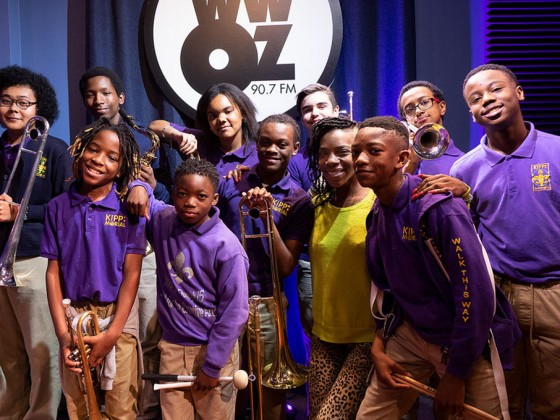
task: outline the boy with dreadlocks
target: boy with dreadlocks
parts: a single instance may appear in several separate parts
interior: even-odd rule
[[[49,259],[46,277],[49,305],[64,365],[61,380],[70,419],[84,418],[87,414],[86,401],[80,389],[78,375],[81,371],[77,362],[70,360],[71,338],[67,325],[65,312],[61,303],[63,298],[70,298],[76,314],[90,309],[98,314],[99,319],[112,319],[105,333],[85,337],[84,342],[92,347],[88,361],[91,367],[101,367],[101,388],[105,390],[105,408],[111,418],[135,419],[137,410],[138,376],[137,368],[138,358],[136,349],[138,332],[137,312],[134,308],[143,256],[146,248],[145,221],[127,216],[126,206],[122,199],[128,190],[128,184],[138,176],[138,147],[131,132],[123,125],[116,126],[103,117],[79,133],[71,149],[74,160],[73,169],[76,180],[68,192],[57,197],[48,204],[40,255]],[[117,368],[111,376],[110,369]]]

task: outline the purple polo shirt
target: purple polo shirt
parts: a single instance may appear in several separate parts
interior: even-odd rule
[[[248,260],[246,254],[238,240],[220,219],[218,209],[213,207],[210,212],[210,218],[197,228],[185,225],[178,216],[174,207],[152,199],[150,206],[150,220],[148,224],[148,235],[156,253],[158,281],[157,294],[158,320],[162,328],[162,338],[175,344],[186,346],[208,345],[202,369],[207,375],[216,378],[225,365],[246,322],[248,314],[247,287]]]
[[[403,312],[403,316],[420,336],[429,343],[449,347],[448,372],[463,378],[467,377],[472,364],[481,355],[488,337],[494,310],[494,292],[489,270],[485,263],[480,243],[464,200],[447,195],[427,195],[418,200],[410,201],[411,191],[421,182],[420,178],[406,174],[404,182],[391,205],[385,206],[376,201],[367,220],[366,248],[368,269],[375,284],[381,289],[390,292]],[[424,244],[420,229],[420,219],[424,214],[427,219],[427,231],[441,250],[443,264],[447,269],[450,279],[446,278],[435,258]]]
[[[110,193],[100,201],[94,202],[88,197],[79,194],[74,183],[68,192],[62,194],[51,200],[47,206],[44,232],[41,244],[41,257],[59,261],[62,275],[63,296],[75,302],[91,301],[105,304],[116,301],[122,280],[124,261],[127,254],[145,254],[146,247],[145,222],[143,218],[136,220],[127,216],[126,204],[117,197],[115,184]]]
[[[443,174],[448,175],[452,166],[459,158],[465,154],[464,152],[457,148],[454,144],[453,140],[450,140],[450,143],[447,149],[443,155],[436,159],[428,160],[429,159],[422,160],[415,174],[423,174],[432,175]]]
[[[304,190],[308,192],[312,185],[312,181],[309,176],[308,169],[308,149],[309,141],[299,150],[299,152],[289,160],[288,171],[296,184],[300,186]]]
[[[218,145],[204,138],[204,132],[188,128],[175,124],[170,124],[176,129],[180,131],[196,135],[199,140],[198,147],[199,156],[207,160],[216,166],[218,173],[221,177],[226,176],[229,171],[233,170],[242,165],[250,167],[258,163],[256,144],[252,142],[246,144],[234,151],[225,154]]]
[[[490,149],[487,145],[487,137],[483,136],[479,145],[456,162],[451,171],[451,175],[461,179],[472,188],[473,200],[470,207],[482,241],[488,253],[492,267],[496,272],[527,283],[541,283],[551,280],[560,280],[560,137],[536,130],[532,123],[526,123],[529,133],[521,145],[510,155],[504,155]]]
[[[274,222],[283,241],[290,239],[307,244],[313,224],[313,208],[311,199],[305,191],[295,184],[287,172],[284,177],[276,184],[267,186],[266,189],[272,194],[274,201],[272,209]],[[236,184],[233,179],[220,183],[218,191],[220,197],[218,204],[222,220],[240,239],[240,220],[238,208],[242,193],[262,184],[257,172],[257,166],[254,166],[249,172],[244,174],[241,180]],[[273,290],[270,268],[270,260],[265,239],[247,239],[247,253],[249,257],[250,268],[249,275],[249,295],[272,296]],[[265,227],[260,219],[256,220],[246,217],[245,226],[247,234],[265,232]]]

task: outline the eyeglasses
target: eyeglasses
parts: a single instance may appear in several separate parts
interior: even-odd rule
[[[423,99],[416,105],[410,105],[406,106],[403,110],[404,115],[408,117],[411,117],[415,115],[416,111],[417,108],[422,111],[428,110],[428,109],[432,108],[434,101],[438,103],[441,101],[436,98],[430,97],[432,98],[427,98]]]
[[[37,104],[37,102],[32,102],[25,99],[18,99],[14,100],[8,97],[4,97],[0,98],[0,106],[3,107],[10,107],[15,103],[17,107],[21,110],[25,110],[29,108],[31,106]]]

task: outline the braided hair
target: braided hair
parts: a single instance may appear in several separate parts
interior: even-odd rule
[[[315,206],[321,206],[330,200],[333,194],[334,190],[324,179],[319,168],[319,151],[322,138],[328,133],[335,130],[343,130],[354,129],[358,124],[354,121],[340,117],[328,117],[320,120],[313,125],[312,135],[308,151],[308,172],[310,177],[313,181],[312,189],[315,195]]]
[[[128,191],[128,187],[129,183],[138,178],[140,173],[139,160],[140,151],[132,133],[126,125],[122,124],[114,125],[107,118],[103,117],[84,128],[77,136],[75,140],[69,149],[72,156],[74,158],[73,169],[74,176],[78,182],[81,182],[80,162],[85,150],[98,133],[105,130],[113,132],[118,136],[120,144],[120,153],[121,159],[118,172],[120,174],[115,180],[117,187],[117,195],[122,199]]]

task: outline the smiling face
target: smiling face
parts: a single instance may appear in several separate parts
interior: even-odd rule
[[[302,102],[300,109],[302,122],[310,134],[312,129],[313,124],[322,119],[328,117],[337,117],[339,114],[339,109],[338,105],[334,107],[327,93],[321,91],[317,91],[305,97]]]
[[[408,141],[395,131],[388,131],[379,127],[365,127],[358,130],[352,146],[352,152],[356,177],[361,185],[373,189],[383,204],[390,204],[402,181],[402,168],[407,161],[409,156]]]
[[[100,130],[87,146],[84,151],[80,159],[79,163],[81,182],[81,193],[85,195],[92,195],[93,192],[98,192],[105,195],[111,190],[113,182],[120,175],[121,153],[120,140],[117,134],[110,130]]]
[[[110,120],[113,124],[118,124],[120,118],[118,113],[121,105],[124,104],[125,97],[124,93],[118,94],[109,78],[104,76],[98,76],[88,79],[84,92],[84,102],[88,110],[96,120],[104,116]]]
[[[294,132],[292,127],[287,124],[275,122],[267,122],[259,131],[260,135],[257,141],[257,150],[259,162],[259,172],[262,178],[272,176],[275,178],[283,176],[287,169],[290,158],[296,154],[299,148],[299,143],[294,144]],[[274,183],[269,180],[269,183]]]
[[[524,96],[523,89],[518,85],[504,72],[497,70],[485,70],[473,75],[466,83],[463,92],[464,97],[469,108],[469,112],[475,122],[486,128],[509,126],[516,121],[522,120],[522,116],[520,106],[520,101],[524,100]]]
[[[209,212],[213,205],[217,205],[218,195],[208,177],[196,174],[186,174],[179,178],[174,186],[173,195],[175,208],[182,222],[190,226],[197,227],[209,219]]]
[[[10,107],[0,106],[0,124],[5,127],[10,135],[8,137],[8,141],[19,141],[23,133],[25,126],[29,120],[31,118],[37,115],[37,109],[36,104],[30,105],[27,109],[23,110],[18,107],[14,101]],[[0,92],[0,97],[10,99],[13,101],[17,100],[24,100],[33,103],[37,101],[34,91],[28,86],[11,86]]]
[[[443,117],[446,111],[446,105],[445,101],[438,102],[434,99],[430,108],[423,110],[419,108],[424,103],[429,104],[430,99],[434,98],[433,92],[428,87],[422,86],[418,86],[410,89],[403,94],[400,100],[400,105],[401,109],[414,109],[414,112],[409,114],[405,114],[406,121],[414,126],[418,128],[426,124],[432,123],[443,124]]]
[[[220,140],[220,143],[225,143],[232,144],[234,150],[242,145],[242,126],[243,118],[240,109],[226,96],[222,94],[217,94],[210,102],[207,109],[207,116],[210,129]]]
[[[325,134],[320,141],[318,156],[318,165],[322,175],[326,182],[333,188],[339,188],[352,181],[354,177],[354,173],[352,157],[352,146],[356,132],[355,128],[341,130],[333,130]]]

